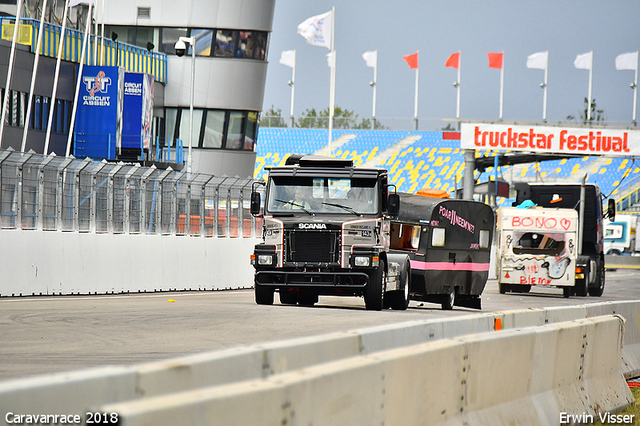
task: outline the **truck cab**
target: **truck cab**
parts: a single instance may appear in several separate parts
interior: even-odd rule
[[[409,302],[409,260],[407,255],[389,254],[390,232],[390,218],[398,213],[399,197],[395,194],[390,194],[386,169],[354,167],[351,161],[314,156],[289,156],[285,166],[271,167],[265,185],[263,204],[257,191],[252,191],[252,214],[263,217],[263,241],[255,246],[252,262],[255,268],[255,299],[257,304],[272,304],[277,291],[282,304],[314,305],[320,295],[364,296],[366,309],[379,310],[383,308],[406,309]]]

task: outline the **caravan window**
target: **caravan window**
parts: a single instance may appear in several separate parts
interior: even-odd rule
[[[514,232],[514,239],[513,254],[544,254],[557,256],[563,254],[565,249],[565,234],[561,233],[547,233],[525,232]]]
[[[441,247],[445,245],[445,228],[433,228],[432,231],[432,246],[435,247]]]
[[[480,230],[479,235],[479,247],[482,248],[488,248],[489,244],[489,236],[490,238],[489,230]]]
[[[391,224],[390,238],[391,236],[390,245],[390,249],[417,250],[419,246],[421,227],[419,226],[395,223]]]

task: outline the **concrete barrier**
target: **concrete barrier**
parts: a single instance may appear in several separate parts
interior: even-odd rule
[[[253,286],[253,269],[249,265],[249,257],[257,240],[252,238],[213,238],[165,235],[127,234],[109,234],[0,230],[0,269],[3,275],[0,296],[127,293],[178,290],[210,290],[234,288],[249,288]]]
[[[366,424],[402,425],[407,424],[559,424],[560,413],[597,416],[597,412],[613,412],[633,402],[633,398],[619,369],[623,320],[613,315],[543,326],[460,337],[358,356],[275,375],[266,378],[101,406],[100,412],[117,412],[122,425],[270,425],[311,424],[315,425]]]
[[[116,367],[58,374],[0,382],[0,413],[13,412],[42,412],[45,406],[55,410],[46,413],[80,413],[111,403],[180,394],[196,389],[229,386],[235,388],[238,384],[251,382],[253,386],[263,386],[261,381],[291,373],[295,376],[315,366],[341,362],[364,356],[376,356],[381,353],[398,349],[402,351],[427,343],[436,343],[445,339],[463,339],[467,336],[489,335],[500,338],[506,334],[492,332],[501,329],[508,331],[529,327],[533,330],[554,322],[613,314],[619,314],[629,318],[622,353],[623,360],[622,371],[626,374],[640,370],[640,330],[637,324],[639,301],[627,302],[615,302],[554,309],[532,309],[471,315],[449,319],[415,321],[316,336],[228,349],[128,367]],[[556,354],[558,342],[539,340],[537,352]]]

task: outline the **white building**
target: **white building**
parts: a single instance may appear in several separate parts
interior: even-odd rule
[[[191,82],[191,45],[183,57],[177,57],[174,46],[180,36],[195,37],[196,43],[193,132],[192,147],[194,172],[245,177],[253,175],[256,154],[254,148],[262,106],[267,69],[269,37],[272,27],[275,0],[105,0],[103,21],[102,16],[102,0],[96,0],[96,21],[105,23],[105,39],[114,40],[122,49],[126,44],[167,54],[166,84],[156,82],[154,113],[154,142],[158,136],[161,146],[181,138],[186,150],[189,145]],[[23,16],[39,18],[39,0],[26,0]],[[76,26],[83,27],[82,13],[86,14],[87,6],[80,6],[70,14],[71,22],[81,22]],[[54,0],[53,13],[59,15],[64,3],[60,0]],[[0,63],[0,74],[6,75],[6,63]],[[10,13],[11,6],[4,5],[1,10]],[[2,148],[11,146],[3,137]],[[4,76],[0,81],[0,87],[4,87]],[[4,43],[4,52],[9,47]]]

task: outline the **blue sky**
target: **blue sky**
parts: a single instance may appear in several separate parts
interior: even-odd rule
[[[278,63],[282,50],[297,49],[295,114],[299,115],[307,108],[326,109],[329,104],[329,70],[325,56],[329,49],[308,45],[297,32],[297,26],[307,18],[336,8],[336,105],[355,111],[361,117],[370,117],[372,112],[372,90],[369,84],[373,76],[373,69],[367,67],[361,56],[365,51],[378,49],[378,74],[377,117],[382,118],[412,118],[414,110],[415,71],[410,69],[401,57],[420,50],[419,118],[442,127],[437,120],[456,118],[456,70],[443,65],[450,54],[461,51],[461,120],[497,121],[499,113],[500,70],[488,68],[487,53],[504,51],[504,121],[530,123],[542,121],[543,71],[526,68],[526,57],[533,53],[549,49],[549,67],[547,121],[553,123],[564,121],[567,115],[579,115],[588,87],[589,71],[576,69],[573,64],[576,55],[594,50],[592,96],[603,111],[608,124],[616,126],[631,125],[633,93],[629,86],[634,80],[634,71],[616,71],[614,61],[618,54],[640,50],[640,0],[543,0],[533,1],[511,0],[488,0],[481,2],[465,0],[326,1],[276,0],[264,102],[265,111],[272,106],[282,109],[284,117],[289,115],[291,69]],[[425,124],[423,130],[434,130]]]

